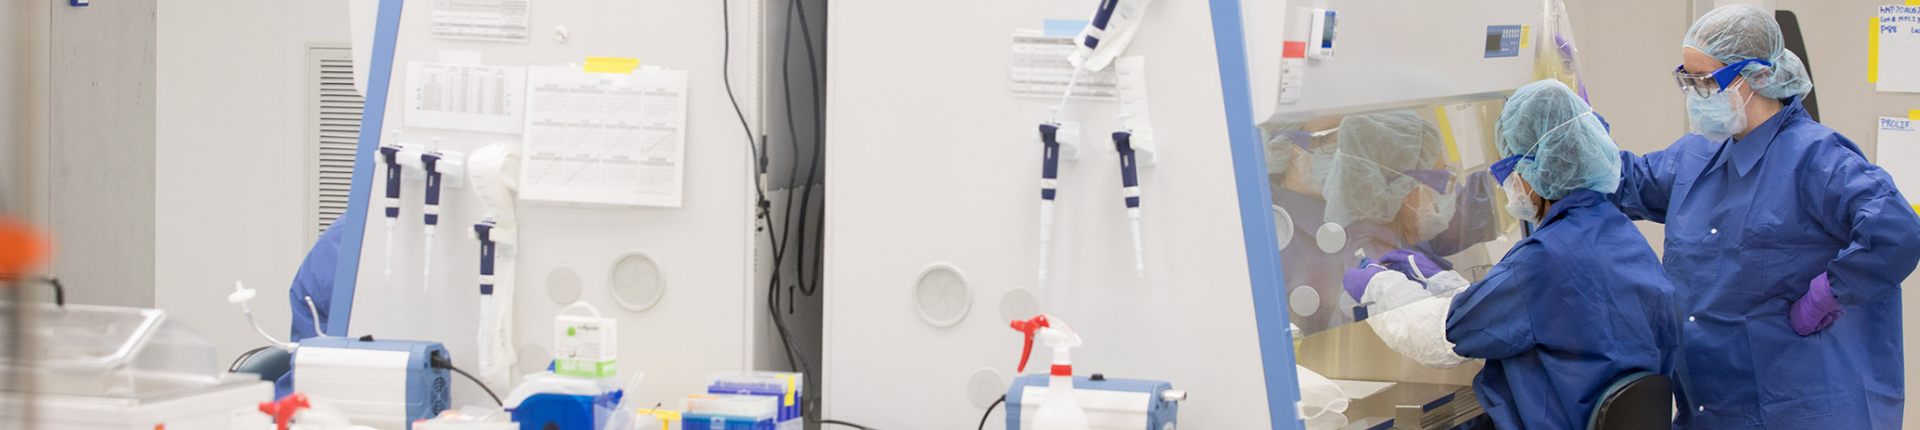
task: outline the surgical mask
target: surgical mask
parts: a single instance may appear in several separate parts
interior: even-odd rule
[[[1742,97],[1737,107],[1731,100],[1736,91],[1731,86],[1710,96],[1703,97],[1694,92],[1687,92],[1687,106],[1691,133],[1700,135],[1714,142],[1724,141],[1736,134],[1745,131],[1748,119],[1744,107],[1751,100],[1751,96]],[[1742,79],[1733,85],[1744,85],[1746,80]]]
[[[1510,180],[1503,183],[1501,187],[1507,196],[1508,202],[1505,208],[1510,215],[1516,218],[1536,225],[1540,224],[1540,208],[1534,203],[1532,190],[1519,190],[1521,180]]]

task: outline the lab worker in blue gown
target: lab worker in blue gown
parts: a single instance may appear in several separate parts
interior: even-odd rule
[[[1458,356],[1487,359],[1472,388],[1496,427],[1504,430],[1583,429],[1606,387],[1619,378],[1644,371],[1672,375],[1679,328],[1672,287],[1651,247],[1627,216],[1606,199],[1617,185],[1620,166],[1616,147],[1586,103],[1561,81],[1547,79],[1522,87],[1508,100],[1496,125],[1498,151],[1506,159],[1494,165],[1493,173],[1508,196],[1507,212],[1536,226],[1534,233],[1516,244],[1483,279],[1452,298],[1444,334]]]
[[[1694,405],[1680,411],[1675,427],[1693,429],[1895,429],[1901,427],[1904,381],[1900,285],[1920,261],[1920,220],[1884,170],[1870,163],[1853,141],[1810,119],[1799,100],[1813,87],[1799,58],[1783,48],[1781,32],[1771,13],[1753,6],[1733,5],[1714,9],[1694,24],[1685,37],[1677,80],[1686,94],[1691,131],[1666,149],[1640,156],[1623,151],[1620,187],[1609,198],[1634,219],[1665,223],[1665,270],[1677,288],[1684,332],[1677,381]]]
[[[1492,194],[1498,192],[1491,177],[1483,172],[1458,179],[1446,169],[1445,145],[1437,127],[1411,111],[1393,111],[1299,122],[1269,121],[1260,125],[1265,138],[1274,205],[1287,245],[1281,250],[1289,289],[1313,289],[1320,303],[1309,311],[1291,313],[1291,322],[1307,334],[1354,322],[1358,297],[1342,291],[1342,270],[1401,249],[1420,255],[1420,260],[1450,270],[1453,264],[1443,257],[1498,237]],[[1338,225],[1342,233],[1336,251],[1321,250],[1316,237],[1328,223]]]
[[[326,229],[309,252],[298,269],[290,286],[288,295],[291,312],[290,342],[297,343],[304,339],[321,336],[328,320],[338,258],[338,251],[343,229],[340,223],[335,223]],[[293,372],[289,371],[276,381],[276,398],[283,397],[291,393],[293,382]],[[313,301],[310,308],[307,302],[309,298]],[[315,321],[319,322],[320,326],[315,326]]]

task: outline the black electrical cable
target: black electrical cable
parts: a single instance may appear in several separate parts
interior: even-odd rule
[[[987,408],[981,419],[978,429],[980,430],[984,430],[986,424],[995,408],[1006,402],[1006,396],[1003,395]]]
[[[865,430],[878,430],[857,424],[836,420],[820,420],[816,423],[825,424],[829,424],[845,426]]]
[[[797,14],[808,59],[809,85],[813,100],[815,149],[807,164],[808,172],[805,183],[807,187],[803,194],[802,212],[800,217],[797,249],[799,253],[796,274],[800,292],[809,297],[815,295],[819,288],[819,280],[806,275],[809,261],[805,256],[815,251],[807,246],[807,221],[809,217],[816,176],[821,156],[820,152],[824,150],[824,98],[819,86],[821,75],[817,62],[809,24],[801,0],[792,0],[793,8]],[[814,282],[812,287],[806,286],[809,281]]]
[[[441,368],[450,370],[470,380],[478,386],[499,406],[504,406],[504,404],[494,392],[477,378],[454,366],[449,359],[437,352],[430,357],[430,365],[435,368]]]
[[[275,346],[271,345],[254,348],[245,352],[236,358],[230,365],[228,371],[229,373],[233,373],[237,372],[240,364],[258,353]]]

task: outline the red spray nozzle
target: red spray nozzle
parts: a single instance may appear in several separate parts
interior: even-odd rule
[[[1049,328],[1050,324],[1046,315],[1040,315],[1025,321],[1016,320],[1011,322],[1011,327],[1015,330],[1023,333],[1025,338],[1024,342],[1023,351],[1017,371],[1023,372],[1031,353],[1035,335],[1041,328]]]
[[[259,411],[273,417],[279,430],[288,430],[291,417],[298,409],[310,409],[311,405],[305,393],[295,393],[276,401],[262,402],[258,405]]]

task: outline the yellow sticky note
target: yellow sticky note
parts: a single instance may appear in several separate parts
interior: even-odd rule
[[[1920,0],[1907,0],[1906,3],[1907,6],[1920,6]]]
[[[1525,49],[1529,47],[1530,43],[1530,26],[1522,25],[1522,32],[1520,38],[1520,48]]]
[[[1920,213],[1920,204],[1915,204],[1917,205],[1913,205],[1913,207],[1916,212],[1916,213]]]
[[[1872,18],[1871,35],[1869,41],[1867,70],[1869,83],[1877,83],[1877,78],[1879,58],[1880,32],[1880,20],[1877,16]]]
[[[587,57],[584,67],[584,71],[591,73],[610,73],[627,74],[640,65],[639,59],[629,58],[595,57]]]
[[[1450,121],[1445,106],[1439,106],[1434,108],[1439,128],[1439,132],[1442,137],[1449,155],[1449,160],[1453,163],[1460,163],[1461,159],[1454,135],[1451,129]]]
[[[1920,121],[1920,110],[1909,110],[1909,119],[1911,120]],[[1919,2],[1920,0],[1914,0]]]

